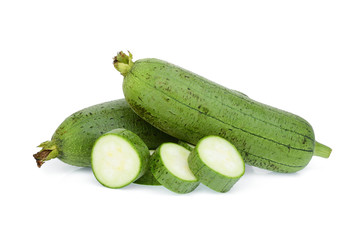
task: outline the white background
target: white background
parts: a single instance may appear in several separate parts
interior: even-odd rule
[[[1,146],[0,203],[0,239],[232,239],[357,239],[357,161],[357,129],[358,31],[358,1],[301,0],[297,1],[278,0],[264,1],[122,1],[33,1],[0,1],[0,12]],[[49,161],[39,170],[32,156],[38,144],[49,139],[56,128],[68,115],[87,106],[124,97],[121,90],[122,76],[112,67],[112,58],[119,50],[130,50],[136,59],[151,57],[162,59],[179,65],[227,87],[241,91],[254,99],[300,115],[311,123],[315,130],[317,140],[334,148],[330,159],[314,157],[306,169],[294,174],[278,174],[247,166],[246,173],[230,192],[225,194],[216,193],[201,185],[194,192],[184,195],[175,194],[162,187],[131,185],[122,189],[108,189],[97,183],[90,169],[69,166],[56,159]]]

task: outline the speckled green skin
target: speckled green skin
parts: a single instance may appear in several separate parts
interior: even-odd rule
[[[148,169],[143,176],[142,176],[134,182],[134,183],[142,185],[150,185],[157,186],[161,185],[156,179],[152,173],[149,166],[148,168]],[[154,150],[150,150],[151,155],[156,151]],[[149,160],[149,165],[150,166],[151,157]]]
[[[176,193],[180,193],[182,194],[191,192],[200,184],[199,181],[192,181],[184,180],[175,175],[169,171],[167,167],[165,165],[161,157],[161,145],[153,154],[151,157],[150,162],[150,168],[153,175],[154,175],[158,182],[168,189]]]
[[[146,185],[158,186],[161,185],[156,179],[152,173],[150,169],[148,169],[144,174],[143,176],[142,176],[134,182],[135,184]]]
[[[125,184],[120,186],[110,186],[105,183],[101,182],[99,178],[97,178],[96,171],[92,164],[93,173],[97,180],[103,185],[110,188],[121,188],[128,185],[141,177],[147,171],[149,166],[148,165],[150,154],[149,155],[149,150],[147,146],[139,136],[132,132],[126,129],[122,128],[117,128],[119,129],[114,129],[104,134],[98,138],[94,144],[95,147],[97,141],[98,141],[103,137],[107,137],[105,136],[112,135],[118,137],[124,140],[129,144],[131,145],[133,149],[137,154],[139,158],[140,162],[140,165],[138,171],[136,175],[132,180]],[[92,151],[94,148],[93,146]],[[93,153],[93,151],[90,152]]]
[[[212,169],[205,164],[200,156],[198,149],[201,141],[207,137],[204,138],[200,140],[195,148],[191,152],[188,158],[189,167],[193,173],[198,179],[202,183],[208,187],[218,192],[222,192],[223,193],[228,192],[241,177],[244,173],[244,171],[236,177],[232,177],[226,176]],[[242,163],[243,170],[245,169],[245,165],[246,164]],[[236,153],[240,155],[239,151]]]
[[[186,142],[180,140],[176,143],[181,146],[182,146],[188,150],[191,151],[196,147]]]
[[[226,88],[202,77],[172,64],[156,59],[143,59],[135,62],[124,78],[123,87],[125,98],[137,114],[154,126],[170,135],[195,145],[203,137],[209,135],[218,135],[233,143],[240,152],[246,162],[254,166],[279,172],[295,172],[304,168],[309,162],[313,155],[315,144],[315,138],[313,130],[310,124],[300,117],[255,101],[243,94]]]
[[[124,128],[134,132],[147,144],[148,148],[154,148],[154,149],[164,142],[177,141],[174,138],[160,131],[149,124],[136,115],[125,100],[121,99],[100,104],[89,107],[75,113],[65,119],[57,129],[52,137],[52,140],[55,144],[59,152],[58,158],[64,162],[72,165],[84,167],[91,166],[91,151],[94,143],[99,136],[113,129],[120,128]]]

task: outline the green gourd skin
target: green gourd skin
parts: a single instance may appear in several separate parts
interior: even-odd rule
[[[126,100],[137,114],[152,125],[172,136],[195,145],[202,138],[209,135],[218,135],[230,141],[240,152],[246,163],[258,167],[278,172],[295,172],[304,168],[314,155],[328,158],[332,149],[315,141],[314,131],[307,121],[296,115],[255,101],[241,93],[224,87],[189,71],[164,61],[156,59],[142,59],[132,63],[132,54],[128,56],[121,52],[114,58],[114,67],[124,75],[123,90]]]
[[[128,104],[124,99],[121,99],[92,106],[79,111],[71,115],[62,122],[53,135],[51,140],[41,144],[42,150],[34,155],[39,168],[46,161],[56,157],[68,164],[81,167],[87,167],[91,166],[91,153],[93,145],[99,136],[111,130],[118,128],[125,128],[137,134],[145,143],[149,148],[156,149],[161,143],[168,142],[176,142],[176,139],[158,130],[143,120],[133,112]]]
[[[144,174],[143,176],[142,176],[134,182],[134,183],[142,185],[147,185],[158,186],[162,184],[158,182],[152,173],[150,169],[150,167],[148,167],[148,169]],[[156,151],[154,150],[149,150],[151,151],[151,155]],[[150,156],[149,161],[149,166],[152,159]]]
[[[158,182],[152,173],[150,169],[146,171],[143,176],[142,176],[133,183],[143,185],[160,186],[162,184]]]

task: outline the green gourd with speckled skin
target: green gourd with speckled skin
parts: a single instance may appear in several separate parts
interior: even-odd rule
[[[202,138],[209,135],[218,135],[233,143],[248,164],[277,172],[295,172],[304,168],[309,162],[313,155],[324,157],[329,157],[331,149],[315,141],[314,131],[307,121],[296,115],[258,102],[237,91],[231,90],[175,65],[158,59],[143,59],[132,62],[132,54],[128,56],[121,51],[114,59],[114,66],[124,76],[123,85],[123,90],[126,100],[137,114],[152,125],[172,136],[195,145]]]
[[[137,134],[145,143],[151,149],[156,149],[161,143],[168,142],[176,142],[176,139],[160,131],[143,120],[133,112],[128,104],[124,99],[121,99],[92,106],[79,111],[71,115],[62,122],[53,135],[51,140],[41,144],[42,150],[34,155],[39,167],[46,161],[53,158],[58,158],[64,162],[75,166],[86,167],[91,166],[91,153],[93,145],[99,136],[111,130],[118,128],[125,128]],[[151,184],[144,180],[144,183]]]

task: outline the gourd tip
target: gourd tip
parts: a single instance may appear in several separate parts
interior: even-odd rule
[[[322,157],[325,158],[329,158],[332,151],[333,150],[329,147],[316,141],[315,143],[314,154],[316,156]]]
[[[117,54],[113,59],[113,64],[116,69],[124,76],[129,72],[132,67],[133,63],[132,58],[133,58],[131,53],[130,51],[126,51],[128,52],[128,55],[126,54],[122,51],[121,51],[117,53]]]
[[[47,141],[42,143],[37,147],[42,147],[42,149],[38,152],[32,155],[35,158],[38,168],[42,168],[41,167],[44,163],[44,162],[56,157],[57,157],[58,153],[58,150],[55,144],[51,141]]]

